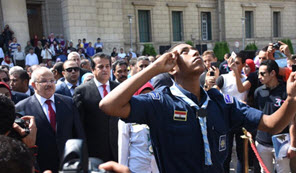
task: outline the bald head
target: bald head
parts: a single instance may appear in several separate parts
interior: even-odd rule
[[[71,54],[70,52],[67,58],[69,60],[75,61],[76,62],[78,66],[80,66],[81,60],[79,53],[75,52],[71,52]]]

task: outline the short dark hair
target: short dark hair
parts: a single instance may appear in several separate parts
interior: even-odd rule
[[[242,51],[241,51],[237,54],[237,58],[240,58],[242,63],[243,64],[244,64],[247,58],[246,59],[246,54]]]
[[[11,173],[32,173],[33,168],[34,158],[32,152],[27,148],[25,144],[20,141],[16,139],[1,135],[0,136],[0,153],[1,157],[0,162],[0,172]]]
[[[16,117],[15,114],[15,108],[14,104],[11,99],[2,94],[0,94],[0,134],[4,134],[10,130],[11,130]]]
[[[268,59],[270,60],[265,60],[261,62],[260,66],[265,65],[267,66],[267,71],[270,73],[273,69],[276,73],[276,76],[278,76],[279,72],[279,67],[277,63],[275,62],[277,61],[272,60]]]
[[[116,60],[118,61],[114,62],[112,66],[113,72],[115,72],[116,68],[116,66],[126,65],[127,68],[128,64],[127,65],[126,61],[122,60]]]
[[[231,55],[230,53],[227,53],[223,56],[227,56],[227,60]]]
[[[53,66],[53,70],[57,71],[61,76],[62,74],[63,68],[63,64],[65,63],[61,62],[58,62]]]
[[[91,66],[92,70],[94,70],[96,65],[94,60],[100,58],[101,59],[105,59],[109,60],[110,65],[111,67],[111,56],[107,55],[103,53],[95,53],[97,54],[93,55],[92,60],[94,61],[91,62]]]
[[[262,48],[261,51],[267,52],[266,51],[268,50],[268,46],[266,46]]]
[[[11,75],[18,75],[19,79],[23,81],[26,80],[28,80],[29,82],[30,78],[26,70],[18,70],[14,71]]]
[[[80,66],[81,68],[89,62],[89,63],[91,62],[87,59],[82,59],[84,60],[81,60]]]

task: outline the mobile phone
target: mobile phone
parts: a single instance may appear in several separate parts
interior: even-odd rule
[[[215,76],[215,72],[214,71],[210,71],[210,76]]]
[[[218,62],[211,62],[211,66],[218,67]]]
[[[292,67],[292,72],[295,72],[296,70],[296,64],[293,64]]]

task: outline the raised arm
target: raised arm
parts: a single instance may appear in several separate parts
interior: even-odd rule
[[[235,75],[236,82],[237,86],[239,92],[242,93],[250,89],[251,87],[251,85],[250,81],[246,80],[247,81],[242,82],[240,76],[241,76],[241,72],[239,72],[237,68],[235,63],[234,62],[230,64],[230,68],[231,68]]]
[[[287,82],[287,92],[288,96],[284,103],[283,104],[276,112],[269,116],[264,114],[260,122],[258,129],[264,131],[274,134],[281,132],[292,120],[295,116],[296,110],[296,72],[292,72]]]
[[[146,68],[125,81],[118,86],[110,92],[107,96],[103,98],[99,104],[100,109],[104,111],[107,115],[116,116],[123,118],[127,118],[130,113],[131,109],[129,101],[135,92],[149,80],[153,77],[161,73],[167,72],[171,70],[176,64],[176,60],[178,55],[176,51],[173,53],[165,53],[160,57],[153,63]]]

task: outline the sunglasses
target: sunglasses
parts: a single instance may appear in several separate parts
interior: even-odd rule
[[[260,75],[264,77],[266,73],[267,72],[258,72],[258,77]]]
[[[11,80],[8,78],[3,78],[1,79],[0,80],[0,81],[7,82]]]
[[[74,69],[75,72],[79,71],[79,67],[71,67],[66,69],[65,70],[65,71],[70,72],[72,72]]]

